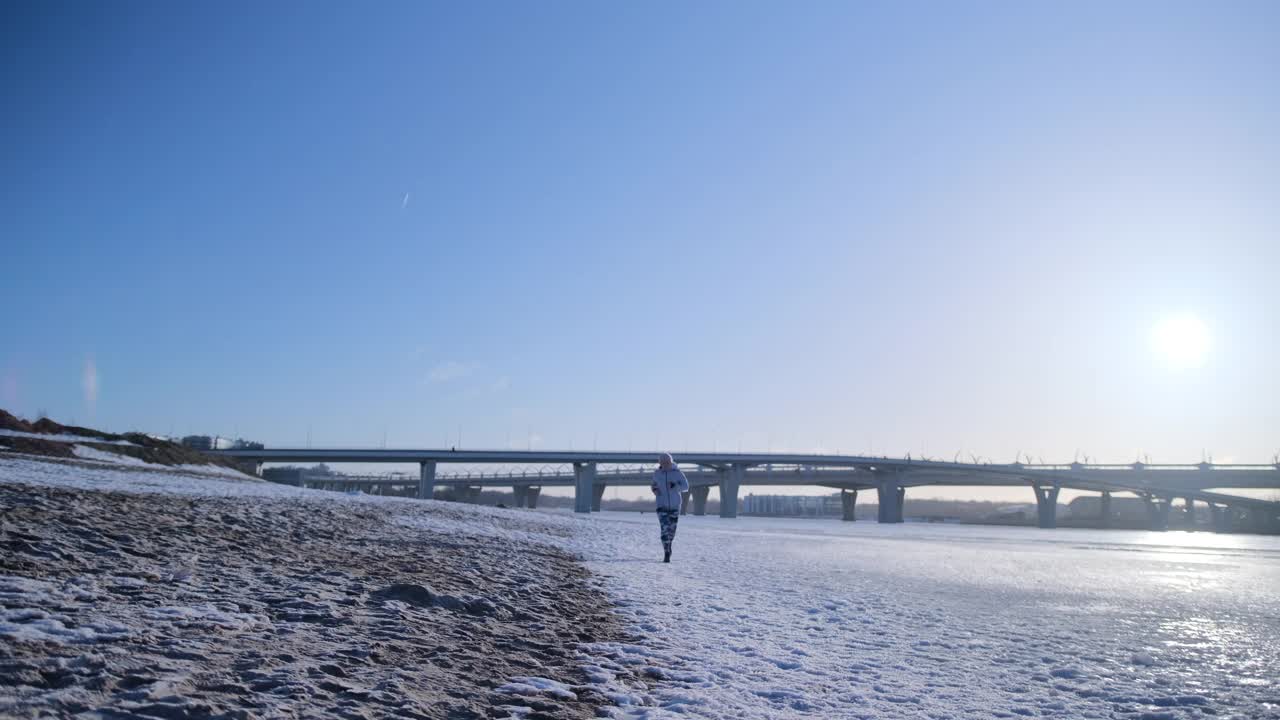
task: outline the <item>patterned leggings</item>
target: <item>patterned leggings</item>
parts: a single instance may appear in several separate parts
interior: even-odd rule
[[[660,534],[663,545],[672,543],[676,533],[679,516],[679,510],[674,510],[658,509],[657,512],[660,524]]]

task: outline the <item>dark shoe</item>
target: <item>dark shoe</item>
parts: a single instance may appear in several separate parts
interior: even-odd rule
[[[664,544],[664,556],[663,563],[669,563],[672,549],[670,544]]]

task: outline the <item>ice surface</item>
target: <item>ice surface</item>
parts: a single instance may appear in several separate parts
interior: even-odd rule
[[[662,565],[655,517],[603,512],[572,540],[599,574],[643,643],[590,646],[590,662],[602,667],[641,667],[657,684],[634,699],[636,707],[614,709],[618,717],[786,718],[791,717],[1141,717],[1146,713],[1168,713],[1167,717],[1276,717],[1280,672],[1280,538],[1191,534],[751,519],[682,518],[672,565]]]
[[[452,517],[427,520],[405,513],[402,523],[461,536],[486,535],[517,543],[549,543],[580,553],[635,634],[634,642],[584,645],[579,656],[589,687],[615,703],[605,711],[617,718],[901,718],[1082,717],[1119,718],[1280,718],[1280,538],[1258,536],[1021,528],[682,517],[672,564],[662,564],[655,516],[606,512],[589,516],[450,505]],[[319,498],[351,503],[418,503],[424,501],[322,492],[260,482],[117,466],[86,467],[9,457],[0,459],[0,481],[180,495]],[[0,635],[8,641],[98,642],[114,631],[108,620],[73,628],[54,615],[22,612],[22,598],[42,595],[92,603],[95,582],[117,582],[110,577],[59,585],[21,578],[0,578],[0,598],[10,610],[0,621]],[[154,623],[204,623],[214,632],[238,632],[253,627],[256,617],[198,601],[153,609]],[[512,716],[520,716],[517,700],[585,690],[532,676],[507,678],[496,689],[513,698]],[[634,670],[648,682],[623,681]]]

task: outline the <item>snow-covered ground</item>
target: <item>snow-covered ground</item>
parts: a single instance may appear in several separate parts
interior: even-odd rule
[[[513,543],[548,543],[580,553],[637,637],[631,643],[598,643],[581,648],[581,660],[592,688],[618,703],[607,712],[618,718],[975,718],[1008,717],[1116,718],[1280,718],[1280,538],[1258,536],[931,525],[686,517],[681,520],[673,564],[661,564],[654,515],[605,513],[583,516],[450,505],[448,515],[409,512],[414,500],[340,495],[250,481],[7,459],[0,461],[0,479],[97,489],[215,496],[324,497],[340,502],[404,504],[401,523],[438,532],[503,538]],[[513,707],[532,696],[560,697],[583,690],[533,676],[504,677],[495,689],[512,696]],[[23,632],[59,634],[64,628],[27,626]],[[40,590],[17,583],[0,589],[8,594]]]
[[[609,701],[588,683],[577,657],[577,644],[626,638],[595,580],[570,554],[526,540],[556,541],[572,526],[565,519],[509,510],[305,490],[238,476],[210,477],[203,466],[190,471],[94,460],[31,458],[0,452],[0,717],[223,717],[588,718]],[[459,542],[454,526],[474,536]]]
[[[1082,717],[1111,718],[1280,717],[1280,539],[1256,536],[1040,529],[703,517],[682,518],[672,565],[661,565],[654,516],[603,513],[575,541],[645,640],[634,645],[593,647],[603,664],[640,665],[659,682],[643,701],[657,706],[634,713],[643,717],[773,718],[802,717],[897,718]]]
[[[8,437],[34,439],[56,442],[89,442],[99,444],[129,446],[136,446],[135,443],[125,440],[109,440],[100,438],[68,434],[57,434],[22,432],[0,428],[0,437]]]

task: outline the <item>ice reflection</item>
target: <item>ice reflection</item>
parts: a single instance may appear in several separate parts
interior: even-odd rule
[[[1184,592],[1204,592],[1217,591],[1224,588],[1217,574],[1211,571],[1212,567],[1202,566],[1182,566],[1154,569],[1145,573],[1155,582],[1172,589]]]
[[[967,717],[1019,716],[1192,718],[1233,713],[1238,717],[1264,717],[1270,696],[1264,683],[1280,669],[1280,538],[1121,531],[876,524],[742,518],[733,521],[688,516],[681,524],[682,564],[675,568],[630,564],[622,597],[667,598],[673,593],[698,611],[681,616],[683,632],[666,656],[692,657],[679,697],[715,696],[697,707],[732,707],[736,717]],[[758,706],[763,702],[804,698],[803,713]],[[651,518],[636,518],[643,538],[651,537]]]
[[[1225,624],[1208,617],[1196,617],[1181,619],[1172,619],[1161,622],[1158,627],[1158,635],[1169,638],[1162,642],[1168,647],[1201,648],[1227,647],[1237,643],[1242,639],[1242,629],[1238,626]]]

